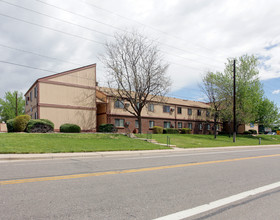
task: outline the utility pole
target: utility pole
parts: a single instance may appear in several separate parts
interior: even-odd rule
[[[233,142],[236,142],[236,132],[237,134],[236,127],[236,62],[234,58],[233,65]]]
[[[18,116],[18,95],[16,91],[16,116]]]

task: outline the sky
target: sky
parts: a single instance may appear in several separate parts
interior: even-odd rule
[[[97,79],[100,86],[105,86],[106,77],[104,68],[98,57],[104,53],[104,43],[113,41],[114,34],[134,30],[140,32],[158,45],[166,62],[170,65],[167,73],[173,81],[168,96],[191,100],[208,101],[199,88],[203,75],[208,71],[223,71],[228,58],[238,57],[245,54],[254,55],[259,58],[259,67],[260,77],[266,96],[280,107],[280,30],[279,26],[280,16],[280,1],[270,0],[198,0],[194,1],[188,0],[102,0],[0,0],[0,98],[4,98],[5,92],[17,90],[24,94],[28,89],[38,78],[95,63],[97,64]]]

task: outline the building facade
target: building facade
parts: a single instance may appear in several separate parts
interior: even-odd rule
[[[159,126],[165,128],[190,128],[194,134],[210,134],[214,133],[214,127],[213,118],[210,113],[210,107],[208,104],[201,102],[178,99],[177,98],[165,97],[162,101],[158,102],[155,101],[148,104],[142,111],[142,133],[147,133],[152,132],[152,128],[155,126]],[[97,87],[96,95],[98,100],[97,107],[97,125],[106,124],[114,124],[119,133],[134,132],[138,131],[139,124],[137,118],[127,111],[124,107],[124,105],[129,105],[129,102],[117,100],[108,88]],[[218,126],[218,131],[221,131],[221,122]]]
[[[49,119],[55,124],[55,131],[58,131],[60,126],[65,123],[71,123],[79,125],[83,131],[87,131],[96,132],[96,64],[90,65],[64,72],[41,78],[36,81],[25,94],[25,99],[26,103],[25,108],[25,113],[31,116],[32,119]]]

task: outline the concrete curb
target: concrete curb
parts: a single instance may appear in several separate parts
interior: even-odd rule
[[[253,145],[251,146],[236,146],[222,147],[200,148],[189,148],[185,149],[183,148],[178,148],[158,150],[131,151],[120,151],[98,152],[89,152],[67,153],[54,153],[32,154],[0,154],[0,161],[19,160],[28,160],[49,159],[56,159],[79,158],[84,158],[88,157],[93,158],[103,158],[107,157],[128,156],[140,156],[154,154],[170,154],[182,152],[189,153],[187,152],[202,151],[227,150],[236,149],[253,148],[280,147],[280,145]]]

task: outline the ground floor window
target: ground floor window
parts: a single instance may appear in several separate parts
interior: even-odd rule
[[[178,128],[181,129],[182,127],[182,122],[178,122]]]
[[[202,123],[199,123],[199,130],[202,130]]]
[[[135,120],[135,128],[139,128],[139,124],[138,120]]]
[[[35,119],[38,119],[38,114],[39,113],[35,112]]]
[[[211,128],[210,124],[207,124],[207,130],[210,130]]]
[[[192,129],[192,123],[188,123],[188,128],[191,129]]]
[[[164,128],[171,128],[171,122],[168,122],[164,121]]]
[[[154,121],[149,121],[149,128],[153,128],[154,126]]]
[[[124,127],[124,119],[115,119],[115,126],[118,127]]]

